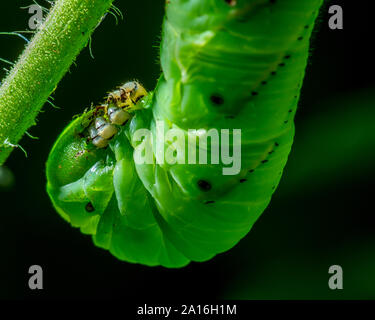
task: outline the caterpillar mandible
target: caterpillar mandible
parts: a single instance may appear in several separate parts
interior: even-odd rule
[[[294,117],[307,62],[310,37],[322,0],[288,0],[280,1],[258,0],[168,0],[166,4],[166,14],[162,30],[161,59],[162,74],[154,92],[147,93],[138,82],[130,82],[109,94],[104,103],[85,112],[65,128],[52,149],[47,162],[47,190],[56,210],[75,227],[79,227],[83,233],[92,235],[95,244],[108,250],[119,259],[151,266],[182,267],[193,261],[205,261],[231,248],[244,237],[267,206],[278,184],[292,144],[294,133]],[[224,145],[240,152],[241,167],[229,174],[225,174],[228,161],[216,159],[213,151],[223,149]],[[203,149],[210,155],[204,163],[187,163],[183,161],[187,155],[180,152],[190,148],[197,154]],[[161,142],[153,137],[171,130],[181,133],[178,144],[171,140]],[[142,163],[135,160],[139,146],[148,161]],[[165,154],[176,158],[174,163],[160,161]],[[215,141],[215,132],[227,133],[226,137]],[[152,134],[140,137],[138,133],[146,130]],[[206,144],[200,143],[202,134],[206,137]]]

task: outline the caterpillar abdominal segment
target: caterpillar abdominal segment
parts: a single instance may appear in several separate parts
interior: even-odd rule
[[[131,113],[138,108],[136,105],[138,101],[147,95],[147,92],[141,84],[136,81],[132,81],[124,84],[117,90],[110,92],[107,97],[106,102],[93,108],[93,110],[88,117],[89,118],[88,131],[88,140],[91,141],[94,146],[98,148],[104,148],[108,146],[109,140],[113,138],[118,131],[118,126],[122,126],[132,117]]]

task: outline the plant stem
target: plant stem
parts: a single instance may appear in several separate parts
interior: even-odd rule
[[[114,0],[58,0],[47,17],[45,22],[38,31],[8,75],[3,81],[0,90],[0,165],[3,164],[28,128],[35,124],[35,119],[41,108],[69,68],[72,63],[81,50],[87,45],[91,34],[111,5]]]

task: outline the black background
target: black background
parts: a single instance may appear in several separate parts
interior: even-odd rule
[[[363,91],[369,96],[375,89],[374,71],[373,28],[375,11],[362,1],[331,1],[344,7],[344,30],[329,30],[328,25],[328,5],[323,9],[313,41],[310,60],[296,121],[297,132],[295,145],[281,183],[270,205],[248,235],[236,247],[206,263],[192,263],[184,269],[170,270],[159,267],[153,268],[121,262],[105,251],[94,246],[89,236],[85,236],[64,222],[53,209],[45,190],[45,162],[53,142],[74,114],[78,114],[93,101],[100,101],[104,94],[125,80],[137,78],[150,90],[154,87],[160,72],[158,61],[158,45],[164,8],[163,1],[143,0],[139,1],[115,1],[126,17],[116,27],[114,18],[108,16],[93,35],[92,48],[95,59],[91,58],[87,47],[81,54],[54,94],[55,102],[61,109],[57,110],[46,104],[38,118],[38,125],[30,129],[30,133],[41,139],[35,141],[25,137],[20,144],[29,152],[27,160],[21,151],[15,150],[5,165],[16,175],[14,187],[0,192],[0,298],[10,299],[81,298],[111,298],[149,300],[236,298],[241,299],[306,299],[375,298],[375,242],[373,204],[374,156],[373,149],[354,155],[350,163],[344,163],[339,171],[332,175],[322,171],[322,162],[312,162],[315,181],[312,187],[308,181],[299,182],[295,177],[303,164],[305,128],[315,124],[319,133],[319,120],[332,113],[332,130],[335,130],[334,120],[345,108],[349,108],[345,103],[353,93],[357,111],[361,112]],[[0,31],[26,30],[29,16],[26,11],[18,7],[31,3],[24,1],[8,1],[1,4]],[[0,57],[14,61],[24,47],[23,41],[15,37],[0,36]],[[334,264],[343,265],[345,277],[343,291],[328,290],[328,267]],[[42,265],[44,272],[44,290],[31,291],[28,287],[28,267],[34,264]],[[288,183],[300,184],[291,188]],[[337,143],[345,145],[345,139]]]

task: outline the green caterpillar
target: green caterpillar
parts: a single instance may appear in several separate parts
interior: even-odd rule
[[[230,249],[244,237],[267,206],[278,184],[292,144],[294,133],[294,117],[307,62],[310,37],[322,0],[170,0],[166,2],[166,14],[163,27],[161,49],[162,74],[154,92],[147,95],[138,82],[130,82],[109,95],[105,103],[86,112],[71,123],[63,132],[54,145],[47,163],[47,190],[57,211],[75,227],[79,227],[83,233],[93,235],[94,244],[108,250],[121,260],[153,266],[181,267],[192,261],[205,261],[220,253]],[[180,151],[188,148],[181,142],[197,141],[202,133],[206,136],[211,128],[230,134],[217,142],[211,137],[210,143],[193,146],[197,154],[204,149],[210,156],[205,163],[192,164],[181,161]],[[226,174],[224,170],[229,163],[222,157],[217,163],[211,151],[224,146],[237,150],[239,140],[241,168],[231,174]],[[167,139],[158,150],[156,138],[160,130],[166,132],[171,129],[182,131],[182,137],[177,144]],[[140,163],[135,158],[137,149],[153,151],[145,156],[150,162]],[[176,163],[163,163],[160,159],[160,150],[176,157]],[[151,136],[138,136],[139,130],[149,130]],[[236,132],[240,129],[240,141]]]

